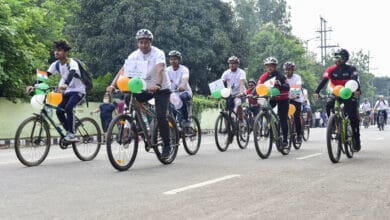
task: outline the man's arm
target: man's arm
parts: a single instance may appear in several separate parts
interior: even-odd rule
[[[123,75],[124,69],[124,67],[122,67],[118,72],[112,81],[110,85],[110,87],[109,85],[106,89],[107,92],[111,94],[116,87],[116,83],[120,75]]]
[[[156,65],[156,71],[157,81],[156,85],[151,86],[150,90],[153,92],[158,91],[160,88],[161,90],[163,79],[163,75],[165,70],[165,66],[164,63],[160,63]]]

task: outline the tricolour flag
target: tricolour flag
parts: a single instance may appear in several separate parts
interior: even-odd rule
[[[48,73],[46,71],[38,70],[37,68],[37,79],[38,81],[47,82],[48,78]]]

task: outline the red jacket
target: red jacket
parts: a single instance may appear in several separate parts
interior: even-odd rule
[[[274,77],[277,77],[274,79],[280,81],[280,84],[282,85],[275,85],[274,87],[278,89],[280,92],[280,96],[279,96],[273,99],[278,100],[285,100],[289,99],[289,92],[290,88],[289,84],[288,84],[285,76],[281,73],[277,71],[275,71],[271,73],[266,72],[264,73],[259,77],[258,84],[263,84],[268,80]]]

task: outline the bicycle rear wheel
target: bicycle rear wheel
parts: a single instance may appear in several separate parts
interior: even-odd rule
[[[253,130],[253,134],[256,152],[260,158],[264,159],[268,158],[271,152],[272,146],[272,133],[270,125],[270,121],[268,120],[268,116],[266,113],[262,112],[255,117],[254,121]]]
[[[191,116],[192,124],[192,126],[188,128],[184,128],[182,132],[182,138],[185,151],[190,155],[195,155],[198,151],[200,147],[201,139],[201,130],[200,125],[198,120],[195,116]]]
[[[168,159],[163,159],[162,157],[162,153],[164,145],[164,144],[160,135],[157,120],[154,124],[152,137],[154,151],[159,161],[164,164],[171,164],[175,159],[177,155],[179,143],[179,134],[178,129],[176,125],[176,121],[170,116],[167,116],[168,124],[169,125],[170,143],[171,150]]]
[[[298,143],[297,138],[298,138],[298,134],[297,134],[295,126],[295,120],[293,124],[292,122],[290,128],[291,134],[291,138],[293,147],[297,150],[301,148],[302,142]],[[303,127],[302,128],[303,130]]]
[[[230,143],[230,135],[231,129],[230,122],[225,114],[220,114],[217,119],[215,124],[215,128],[214,132],[216,145],[218,149],[222,152],[223,152],[227,150]]]
[[[250,136],[250,127],[249,122],[247,116],[243,115],[243,120],[240,124],[237,118],[237,121],[238,127],[236,136],[238,145],[241,149],[245,149],[247,146],[249,142]]]
[[[340,134],[341,132],[341,128],[339,120],[334,116],[336,115],[331,115],[328,122],[327,131],[327,147],[328,153],[330,160],[334,163],[338,163],[340,159],[341,151],[341,138]]]
[[[107,154],[110,162],[113,167],[119,171],[124,171],[129,169],[133,164],[137,155],[138,147],[138,135],[135,126],[133,118],[124,114],[122,114],[117,116],[111,121],[107,130],[107,138],[106,142],[107,148]]]
[[[14,146],[16,155],[20,162],[26,166],[36,166],[40,164],[44,161],[48,154],[50,147],[50,132],[49,127],[47,123],[36,116],[31,116],[33,117],[28,118],[21,123],[18,128],[15,137],[15,141]]]
[[[81,141],[72,145],[74,152],[79,159],[83,161],[89,161],[94,159],[97,155],[100,149],[101,145],[101,134],[100,127],[94,119],[87,117],[80,119],[76,124],[75,128],[76,137]]]
[[[346,154],[347,158],[352,158],[354,153],[353,147],[355,143],[354,144],[354,140],[352,132],[352,128],[350,124],[347,127],[346,139],[346,143],[344,143],[344,150]]]

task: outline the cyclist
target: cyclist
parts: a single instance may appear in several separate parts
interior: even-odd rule
[[[234,111],[237,112],[240,121],[242,121],[243,116],[242,103],[243,101],[241,96],[245,94],[246,72],[242,69],[238,67],[240,63],[240,62],[239,58],[235,56],[232,56],[228,58],[229,69],[227,70],[223,73],[221,78],[226,86],[231,89],[231,97],[228,98],[226,104],[227,104],[227,108],[230,109],[234,108]]]
[[[256,88],[256,82],[252,79],[248,81],[248,88],[246,91],[247,96],[249,105],[249,109],[252,113],[254,117],[258,114],[260,110],[260,106],[257,101],[257,99],[252,96],[257,93],[255,92]]]
[[[61,74],[61,78],[58,84],[58,89],[63,92],[63,97],[62,101],[58,106],[56,112],[58,118],[60,122],[63,126],[67,133],[63,140],[70,142],[77,142],[78,140],[75,136],[75,126],[74,115],[73,110],[76,105],[82,101],[86,94],[86,88],[80,78],[81,77],[81,73],[77,62],[69,57],[69,52],[71,48],[66,41],[59,40],[61,41],[55,41],[53,46],[54,48],[54,55],[57,60],[51,64],[48,70],[47,69],[48,76],[55,74]],[[27,91],[31,91],[32,86],[27,87]],[[58,71],[56,66],[59,66]]]
[[[347,81],[352,80],[356,80],[359,85],[358,89],[354,92],[352,97],[346,100],[342,100],[343,103],[345,103],[344,107],[347,114],[350,120],[353,133],[353,137],[355,141],[355,146],[353,146],[355,151],[360,151],[361,147],[360,138],[358,108],[358,104],[357,99],[360,95],[360,84],[358,80],[358,73],[356,67],[346,64],[349,59],[349,52],[345,49],[340,48],[334,54],[335,61],[335,65],[328,67],[325,72],[322,80],[319,84],[313,95],[313,99],[318,99],[320,90],[322,89],[329,80],[334,85],[342,85],[344,86]],[[333,109],[335,100],[335,96],[332,94],[328,99],[326,106],[327,115],[329,117],[331,109]]]
[[[295,127],[297,134],[297,144],[302,143],[302,127],[300,121],[300,119],[302,104],[304,101],[304,96],[302,88],[302,80],[300,76],[301,75],[296,74],[295,71],[295,64],[292,62],[286,62],[283,66],[284,71],[286,75],[288,84],[290,85],[290,94],[289,92],[290,103],[294,105],[296,110],[294,114],[294,121]]]
[[[153,35],[151,31],[147,29],[141,29],[136,32],[136,37],[138,49],[134,51],[128,56],[127,60],[130,64],[132,62],[135,64],[140,63],[147,64],[144,70],[146,73],[145,79],[146,85],[146,89],[152,93],[146,92],[145,91],[135,96],[138,102],[146,102],[154,97],[155,99],[156,112],[158,124],[158,128],[164,144],[162,154],[162,159],[168,159],[171,152],[169,127],[167,119],[167,114],[170,96],[170,88],[171,84],[169,80],[169,77],[166,71],[166,61],[164,52],[158,48],[152,45]],[[120,75],[128,76],[124,71],[124,65],[119,71],[112,82],[107,88],[106,91],[110,93],[116,88],[116,82]],[[126,99],[126,104],[129,105],[129,95]]]
[[[370,120],[371,110],[371,105],[367,98],[363,100],[365,101],[363,102],[360,107],[362,111],[363,115],[363,117],[367,117],[368,119],[368,123],[370,123],[370,122],[369,118]]]
[[[278,110],[277,114],[278,114],[282,130],[283,140],[282,145],[284,148],[288,146],[288,125],[287,121],[289,105],[289,93],[290,87],[285,76],[280,72],[276,70],[277,65],[279,61],[274,57],[267,57],[264,61],[266,71],[259,77],[258,84],[266,84],[276,87],[280,92],[280,96],[273,98],[270,102],[271,106],[274,107],[278,104]]]
[[[191,88],[189,84],[189,70],[186,66],[182,65],[182,56],[180,52],[175,50],[173,50],[168,53],[170,65],[167,70],[171,84],[171,89],[180,91],[179,96],[182,101],[183,105],[179,110],[181,112],[183,119],[182,123],[183,127],[191,127],[191,122],[189,118],[189,114],[188,105],[192,98],[192,92]]]
[[[379,99],[376,102],[374,107],[374,111],[378,110],[377,117],[377,123],[379,120],[379,116],[382,111],[384,118],[385,125],[387,121],[387,114],[388,104],[387,100],[384,100],[384,96],[383,95],[379,95]],[[378,126],[379,128],[379,125]]]

